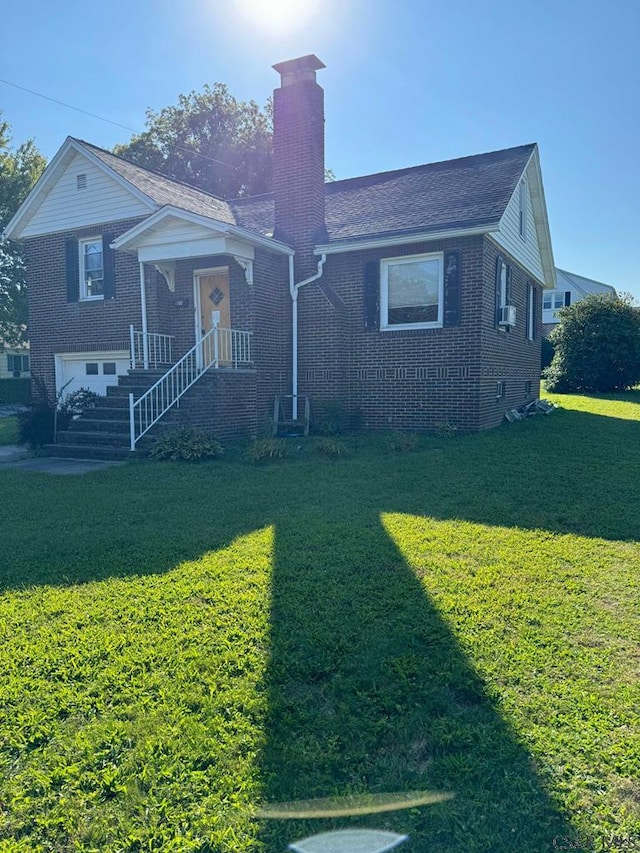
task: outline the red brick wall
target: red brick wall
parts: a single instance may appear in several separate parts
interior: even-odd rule
[[[317,260],[313,256],[313,246],[326,240],[324,170],[324,91],[315,81],[306,80],[274,90],[274,139],[273,180],[275,211],[274,237],[296,248],[295,266],[297,282],[315,273]]]
[[[82,238],[108,233],[117,237],[141,220],[135,219],[25,240],[32,377],[44,381],[51,396],[55,395],[54,353],[78,351],[129,349],[129,326],[132,321],[139,329],[141,312],[138,262],[134,256],[116,252],[116,299],[76,302],[68,302],[65,263],[65,240],[70,237]]]
[[[254,438],[259,427],[257,420],[257,374],[255,370],[230,371],[219,370],[207,372],[181,399],[179,409],[172,410],[162,422],[162,429],[177,425],[189,425],[211,432],[221,441]]]
[[[367,426],[374,428],[433,429],[447,423],[461,430],[478,429],[478,394],[480,338],[479,307],[482,301],[482,238],[469,238],[455,241],[441,241],[329,256],[325,266],[325,283],[331,288],[329,299],[315,283],[301,291],[300,321],[300,391],[318,399],[339,399],[351,409],[360,411]],[[364,268],[368,261],[451,249],[461,250],[462,297],[460,325],[441,329],[366,331],[364,323]]]
[[[211,387],[220,395],[229,395],[229,400],[219,400],[219,406],[229,406],[236,414],[223,417],[225,424],[235,422],[243,413],[238,431],[255,434],[256,425],[272,415],[274,395],[290,393],[291,359],[291,303],[288,284],[288,262],[286,257],[257,250],[254,265],[254,285],[249,286],[243,269],[229,256],[215,256],[179,261],[176,265],[174,294],[170,291],[163,276],[150,265],[145,266],[148,330],[175,336],[173,354],[175,361],[195,343],[194,270],[225,266],[229,268],[231,326],[252,333],[252,353],[259,380],[254,372],[250,387],[251,413],[238,397],[248,386],[246,381],[231,382],[223,379],[213,384],[202,379],[190,394],[196,398],[200,384],[204,400],[211,400]],[[37,238],[26,241],[32,367],[33,375],[44,381],[51,398],[55,393],[54,354],[63,352],[129,350],[129,325],[141,330],[139,266],[136,256],[116,251],[116,298],[111,300],[68,302],[65,263],[65,240],[70,237],[79,238],[108,233],[114,239],[140,220],[130,220]]]
[[[542,288],[511,256],[489,238],[484,238],[483,266],[485,285],[482,313],[482,374],[480,388],[480,418],[479,425],[481,429],[498,425],[503,420],[505,411],[515,408],[539,396],[540,386],[541,343],[540,312]],[[510,303],[516,307],[516,326],[506,331],[497,328],[495,322],[495,288],[496,260],[499,254],[511,268],[511,280]],[[534,341],[527,340],[527,286],[529,282],[536,288],[536,332]],[[506,396],[496,400],[496,387],[499,380],[506,381]],[[527,395],[525,385],[531,381],[531,392]]]
[[[299,299],[300,339],[300,393],[308,393],[315,402],[338,399],[352,411],[359,410],[367,427],[436,430],[449,425],[461,431],[474,431],[500,423],[506,410],[538,395],[539,384],[540,340],[526,341],[526,274],[512,259],[505,257],[512,266],[512,296],[518,312],[517,326],[509,333],[498,331],[494,325],[495,257],[494,244],[480,236],[329,256],[325,265],[324,291],[316,282],[302,289]],[[459,248],[461,251],[461,300],[460,325],[438,329],[367,331],[364,324],[364,268],[367,261]],[[499,378],[507,382],[507,398],[496,404],[496,383]],[[531,395],[525,395],[525,380],[532,381]]]

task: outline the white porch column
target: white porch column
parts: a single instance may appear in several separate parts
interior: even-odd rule
[[[147,315],[146,290],[144,266],[144,262],[139,262],[140,278],[141,308],[142,331],[143,341],[143,364],[145,369],[149,369],[149,347],[148,338]]]

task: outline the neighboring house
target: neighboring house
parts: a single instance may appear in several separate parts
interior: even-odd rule
[[[30,378],[30,362],[29,345],[26,343],[15,346],[11,346],[4,344],[0,341],[0,379],[15,378]]]
[[[542,307],[542,315],[543,333],[547,335],[560,320],[557,313],[559,309],[573,304],[593,294],[607,294],[615,298],[616,292],[612,286],[605,284],[556,268],[556,287],[552,290],[546,290],[543,296]]]
[[[274,193],[227,202],[143,168],[83,141],[68,138],[6,230],[6,236],[23,241],[26,253],[33,376],[44,380],[50,392],[84,386],[108,394],[104,407],[80,424],[66,443],[100,443],[96,435],[121,417],[123,441],[133,447],[156,420],[198,424],[212,429],[220,438],[254,435],[273,413],[276,396],[293,395],[293,420],[305,410],[298,396],[341,404],[370,428],[479,430],[500,424],[506,410],[535,398],[539,393],[540,315],[543,288],[555,288],[555,273],[537,148],[535,144],[324,184],[324,94],[315,77],[323,63],[309,55],[273,66],[281,75],[281,87],[274,92]]]

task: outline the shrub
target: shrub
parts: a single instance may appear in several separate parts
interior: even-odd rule
[[[54,440],[55,418],[55,407],[48,399],[42,399],[35,402],[26,410],[18,413],[18,423],[19,443],[29,445],[32,449],[36,450],[46,444],[51,444]]]
[[[543,337],[541,343],[541,370],[544,370],[549,367],[552,362],[555,351],[554,345],[553,344],[548,337]]]
[[[62,424],[68,425],[70,421],[96,406],[97,401],[101,399],[100,395],[86,388],[80,388],[69,394],[58,407],[58,422],[59,428],[65,428]]]
[[[314,414],[313,419],[314,431],[322,435],[329,436],[339,435],[346,431],[349,427],[349,414],[345,406],[338,400],[326,400],[314,404]]]
[[[341,440],[332,436],[324,436],[317,442],[316,447],[317,452],[326,457],[333,458],[340,458],[349,455],[350,451],[346,444]]]
[[[5,404],[18,403],[28,405],[31,399],[31,380],[27,378],[4,378],[0,380],[0,403]]]
[[[206,459],[217,458],[223,454],[223,448],[213,435],[203,430],[187,427],[182,427],[168,430],[156,439],[149,451],[149,455],[152,459],[161,460],[172,460],[197,462]]]
[[[560,322],[550,335],[551,342],[555,348],[553,360],[543,375],[549,390],[562,393],[575,391],[600,393],[626,390],[640,382],[640,309],[634,307],[628,299],[614,298],[603,295],[594,295],[559,311]]]
[[[246,455],[249,462],[256,464],[266,461],[285,458],[287,451],[287,447],[286,442],[281,439],[275,438],[259,439],[253,442],[248,449]]]
[[[391,436],[390,445],[391,450],[398,452],[411,452],[417,450],[419,443],[419,436],[415,433],[398,431]]]

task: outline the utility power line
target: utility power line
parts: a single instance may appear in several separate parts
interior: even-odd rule
[[[0,78],[0,82],[17,89],[88,116],[121,128],[136,134],[141,132],[130,127],[68,103],[10,81]],[[201,153],[193,149],[189,149],[174,143],[174,148],[189,154],[198,156],[202,158],[237,171],[239,168],[233,165]]]

